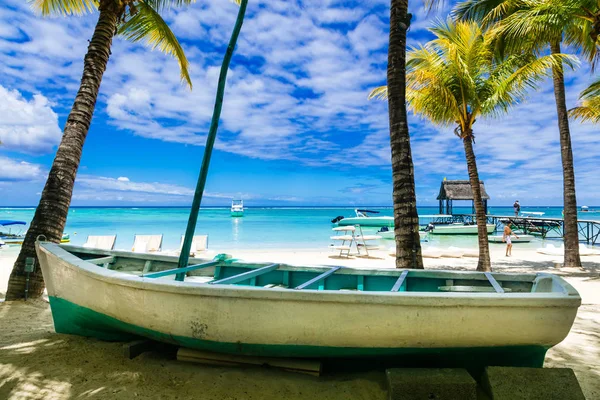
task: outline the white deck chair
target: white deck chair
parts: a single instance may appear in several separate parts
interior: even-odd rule
[[[134,235],[134,243],[131,251],[138,253],[157,252],[161,252],[163,236],[162,234],[160,235]]]
[[[94,248],[106,250],[113,250],[116,240],[117,235],[113,235],[99,236],[89,235],[87,238],[86,243],[83,244],[83,247],[90,248]]]
[[[208,235],[195,235],[193,237],[192,244],[190,250],[190,256],[194,256],[198,253],[206,251],[208,246]],[[180,254],[183,244],[185,235],[181,235],[181,241],[179,251]]]

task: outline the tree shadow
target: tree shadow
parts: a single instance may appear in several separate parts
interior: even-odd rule
[[[152,352],[143,354],[131,360],[123,356],[122,343],[104,342],[88,338],[54,333],[51,315],[48,304],[40,300],[31,302],[0,302],[0,318],[2,325],[0,332],[0,399],[136,399],[204,399],[208,400],[277,399],[347,399],[384,400],[387,394],[383,386],[381,373],[353,374],[339,374],[319,378],[258,367],[250,368],[232,368],[207,366],[175,361],[169,354]]]

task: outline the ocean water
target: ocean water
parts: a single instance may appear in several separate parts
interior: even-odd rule
[[[273,207],[251,207],[246,209],[243,218],[231,218],[229,207],[217,208],[210,207],[201,209],[196,229],[196,234],[209,234],[209,249],[215,250],[252,249],[324,249],[332,242],[329,237],[333,235],[331,220],[337,216],[354,217],[354,207],[301,207],[295,208]],[[117,234],[116,249],[131,249],[134,234],[163,234],[163,250],[170,250],[179,248],[181,235],[185,232],[190,208],[171,208],[167,207],[153,208],[103,208],[73,207],[69,212],[65,233],[70,235],[72,244],[79,245],[84,243],[88,235],[102,235]],[[477,247],[477,235],[457,236],[430,235],[428,245],[442,247],[454,246],[461,247]],[[0,219],[22,220],[29,223],[33,216],[34,208],[0,208]],[[544,217],[561,217],[562,207],[530,207],[522,206],[522,211],[532,211],[545,212]],[[502,215],[513,215],[512,207],[489,207],[489,214]],[[419,215],[427,215],[435,214],[439,211],[437,207],[419,207]],[[579,219],[589,219],[600,220],[600,213],[579,213]],[[376,207],[368,209],[380,211],[380,215],[393,215],[392,207]],[[471,213],[471,207],[462,208],[454,206],[454,213]],[[541,247],[541,238],[525,246],[529,247]],[[382,240],[381,244],[388,247],[393,246],[393,241]],[[365,229],[365,233],[374,233],[378,228]],[[13,232],[21,228],[13,227]],[[490,244],[495,247],[503,244]],[[589,207],[595,209],[600,207]]]

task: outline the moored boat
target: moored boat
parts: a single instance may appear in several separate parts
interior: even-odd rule
[[[468,234],[476,235],[478,233],[478,229],[476,224],[453,223],[449,224],[437,224],[429,231],[433,234],[443,234],[447,235]],[[494,224],[486,224],[487,233],[489,234],[493,232],[496,228]]]
[[[245,263],[220,255],[211,260],[189,259],[192,265],[177,270],[177,257],[95,249],[38,242],[36,246],[50,301],[56,332],[94,337],[106,340],[126,340],[143,337],[191,348],[234,354],[270,356],[343,358],[370,357],[395,357],[403,363],[427,359],[430,365],[497,365],[542,366],[545,352],[565,338],[571,327],[582,299],[576,290],[560,277],[549,274],[521,274],[383,269],[356,269],[328,266],[306,267],[264,263]],[[178,274],[183,281],[172,279]]]
[[[243,217],[244,213],[243,200],[232,200],[231,211],[231,216],[234,217]]]
[[[25,237],[24,232],[20,231],[16,232],[12,231],[12,227],[17,226],[22,226],[26,225],[26,221],[4,220],[0,220],[0,240],[4,242],[5,245],[16,244],[22,244]]]
[[[528,243],[532,241],[535,237],[532,235],[523,234],[519,234],[516,238],[513,234],[511,237],[511,243]],[[491,242],[496,243],[500,243],[504,242],[503,237],[503,235],[494,235],[488,237],[488,241]]]
[[[371,214],[379,214],[379,211],[366,210],[362,209],[356,209],[355,212],[356,216],[346,218],[342,216],[334,218],[331,223],[336,223],[340,226],[359,225],[365,227],[394,227],[394,218],[390,216],[374,216]]]
[[[378,231],[377,230],[377,235],[381,236],[383,239],[390,240],[394,240],[395,238],[395,234],[393,229],[389,230],[390,229],[384,230],[388,227],[383,227],[383,228]],[[423,231],[419,231],[420,240],[423,241],[427,241],[428,235],[429,232]]]

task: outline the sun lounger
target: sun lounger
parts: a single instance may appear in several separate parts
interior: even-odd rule
[[[113,250],[116,240],[116,235],[97,236],[93,235],[89,235],[87,238],[86,243],[83,244],[83,247],[90,248],[94,248],[106,250]]]
[[[190,250],[190,255],[194,257],[197,253],[206,252],[208,245],[208,235],[195,235],[192,240],[192,244]],[[181,239],[180,247],[178,253],[180,253],[183,246],[184,238],[182,234]]]
[[[162,234],[160,235],[134,235],[134,243],[131,251],[138,253],[157,252],[161,252],[163,236]]]

